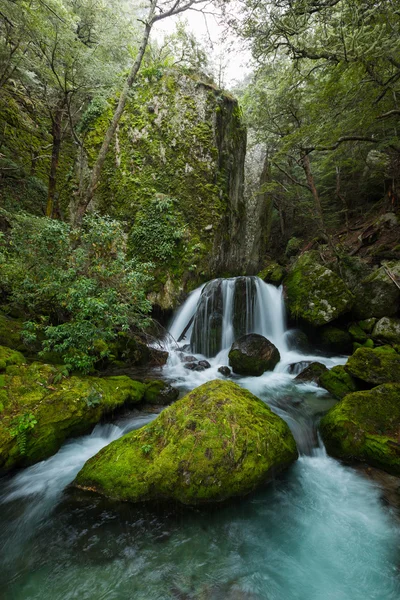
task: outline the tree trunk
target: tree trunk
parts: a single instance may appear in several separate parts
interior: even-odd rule
[[[321,233],[327,236],[321,202],[319,196],[318,192],[316,188],[314,179],[311,168],[309,157],[308,153],[302,152],[301,155],[301,163],[305,173],[307,182],[314,199],[317,216],[318,225]]]
[[[340,169],[337,165],[336,168],[336,194],[337,196],[341,201],[343,205],[343,209],[345,218],[345,223],[347,234],[349,231],[349,219],[348,215],[349,211],[347,203],[345,196],[341,193],[341,186]]]
[[[62,126],[62,121],[64,105],[64,99],[57,105],[55,114],[52,123],[52,138],[53,142],[52,147],[52,152],[50,168],[48,194],[46,212],[46,216],[51,218],[53,214],[55,194],[56,194],[57,178],[57,171],[59,162],[59,158],[61,146]]]
[[[121,92],[118,104],[112,119],[107,130],[99,153],[92,171],[88,188],[84,197],[80,196],[75,217],[75,225],[80,225],[88,207],[93,198],[94,194],[99,182],[102,169],[110,146],[126,104],[129,92],[134,82],[139,71],[148,42],[154,19],[156,2],[152,2],[138,54],[127,79]]]

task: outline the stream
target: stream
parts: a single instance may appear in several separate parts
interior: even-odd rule
[[[289,424],[298,445],[300,458],[291,468],[267,487],[249,496],[213,509],[190,509],[174,505],[159,507],[114,503],[94,495],[69,491],[68,486],[85,462],[103,447],[122,435],[151,421],[158,415],[136,411],[108,424],[97,425],[91,434],[68,442],[51,458],[2,480],[0,496],[0,599],[15,600],[400,600],[400,578],[399,521],[381,501],[382,492],[379,486],[349,467],[327,456],[317,432],[318,419],[335,403],[327,393],[313,384],[294,384],[295,363],[317,360],[329,367],[346,362],[346,356],[332,357],[290,349],[281,290],[253,278],[246,278],[241,326],[243,331],[261,333],[275,343],[281,354],[281,360],[274,370],[259,377],[232,377],[235,381],[261,398]],[[222,280],[205,301],[204,286],[191,294],[172,322],[168,344],[170,355],[162,375],[183,393],[205,382],[222,376],[217,368],[228,364],[228,351],[239,326],[235,311],[236,279]],[[205,352],[211,367],[203,371],[189,371],[181,361],[183,351],[203,360]],[[219,310],[221,328],[220,347],[211,358],[208,332]],[[185,329],[185,339],[177,342]]]

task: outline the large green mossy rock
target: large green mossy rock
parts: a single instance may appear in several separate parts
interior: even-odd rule
[[[257,276],[265,282],[275,285],[280,285],[284,277],[285,272],[282,266],[277,263],[271,263],[265,267],[259,272]]]
[[[321,329],[321,344],[323,348],[329,351],[344,354],[349,354],[352,350],[352,339],[350,334],[346,331],[337,327],[328,326]]]
[[[348,395],[325,415],[321,422],[321,433],[328,453],[340,459],[365,461],[369,464],[400,476],[400,384],[385,384],[368,391],[361,391]]]
[[[23,352],[26,351],[26,348],[21,337],[21,335],[23,324],[22,320],[17,319],[13,319],[1,313],[0,314],[0,344],[7,347]]]
[[[0,376],[0,474],[13,468],[29,465],[49,457],[57,451],[66,438],[85,433],[106,414],[112,412],[125,404],[136,404],[144,397],[146,386],[125,376],[100,378],[94,377],[63,377],[59,369],[53,366],[34,363],[29,366],[8,366],[5,374]]]
[[[387,383],[400,383],[400,355],[393,351],[383,351],[379,349],[359,348],[348,360],[345,366],[345,370],[351,375],[369,384],[376,385]]]
[[[339,400],[351,393],[355,392],[359,389],[355,380],[345,369],[343,365],[338,365],[321,374],[319,381],[320,386],[324,388],[333,396]]]
[[[292,318],[297,319],[299,318],[314,326],[325,325],[351,309],[353,298],[346,285],[333,271],[319,263],[319,255],[315,252],[306,252],[298,258],[284,282],[287,300],[287,305]]]
[[[23,355],[19,352],[10,348],[4,346],[0,346],[0,372],[4,371],[8,366],[15,365],[20,365],[25,363],[25,359]]]
[[[400,318],[395,318],[384,317],[378,321],[374,327],[372,334],[373,339],[386,343],[387,342],[393,344],[400,344]]]
[[[234,373],[247,376],[260,376],[266,371],[272,371],[280,360],[280,353],[273,343],[263,336],[256,334],[248,334],[241,337],[233,343],[229,353],[229,363]]]
[[[97,492],[110,498],[132,502],[161,500],[172,500],[191,505],[223,501],[231,497],[244,495],[270,480],[297,459],[297,451],[295,441],[286,423],[269,409],[267,405],[246,390],[231,382],[216,380],[207,383],[194,390],[165,410],[151,423],[139,430],[128,434],[107,446],[85,464],[73,484],[79,488]]]
[[[395,315],[398,311],[400,307],[400,291],[389,277],[387,269],[396,277],[400,279],[400,262],[388,262],[362,279],[354,289],[354,293],[355,299],[353,309],[355,316],[360,319],[366,319],[374,317],[378,318]]]

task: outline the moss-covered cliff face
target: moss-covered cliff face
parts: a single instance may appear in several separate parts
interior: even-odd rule
[[[132,228],[131,242],[132,253],[155,263],[157,281],[152,300],[166,308],[175,305],[181,292],[196,286],[200,281],[220,274],[237,273],[244,269],[243,259],[245,228],[245,205],[242,197],[246,135],[237,101],[220,90],[190,75],[173,70],[162,72],[156,69],[144,71],[129,100],[107,159],[95,200],[96,207],[101,211],[126,220]],[[93,163],[113,108],[111,104],[87,126],[86,142],[89,154],[89,165]],[[151,255],[146,250],[147,246],[152,249]]]

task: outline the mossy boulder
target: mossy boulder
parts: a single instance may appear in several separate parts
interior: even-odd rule
[[[26,347],[23,342],[21,335],[23,325],[23,321],[19,319],[14,319],[0,313],[0,344],[7,347],[17,350],[20,352],[26,351]]]
[[[242,375],[257,376],[261,376],[264,372],[273,370],[280,359],[280,353],[273,343],[263,336],[256,334],[248,334],[241,337],[233,343],[229,353],[229,363],[234,373]]]
[[[387,269],[396,277],[400,279],[400,262],[387,262],[379,268],[374,271],[360,281],[354,290],[355,299],[353,309],[355,316],[360,319],[367,319],[373,317],[379,318],[387,316],[392,316],[396,314],[400,306],[400,291],[393,282],[388,274]]]
[[[343,365],[338,365],[321,374],[319,381],[320,386],[324,388],[333,396],[339,400],[351,393],[356,392],[359,388],[356,381],[345,369]]]
[[[165,410],[151,423],[139,430],[128,434],[104,448],[84,465],[73,485],[81,489],[94,491],[113,499],[135,502],[160,500],[171,500],[190,505],[223,501],[231,497],[246,495],[262,484],[266,483],[297,459],[296,444],[286,423],[271,411],[265,403],[233,382],[216,380],[207,383],[194,390]]]
[[[343,354],[347,354],[351,353],[352,347],[352,339],[348,331],[333,326],[328,326],[321,329],[321,344],[323,348],[329,351],[338,353]]]
[[[392,382],[395,383],[400,383],[400,355],[394,352],[389,352],[375,349],[363,348],[359,348],[348,360],[345,366],[346,371],[351,375],[369,384],[376,385]]]
[[[304,241],[303,240],[296,237],[292,237],[292,238],[288,240],[285,251],[285,255],[290,258],[291,257],[297,255],[301,249],[304,243]]]
[[[14,365],[20,365],[24,363],[25,359],[23,355],[19,352],[4,346],[0,346],[0,372],[5,370],[7,366]]]
[[[359,460],[394,474],[400,475],[400,384],[385,384],[368,391],[361,391],[347,395],[323,417],[320,427],[322,437],[328,453],[338,458],[346,460]]]
[[[301,319],[314,326],[326,325],[351,309],[353,298],[346,285],[333,271],[319,263],[319,255],[315,252],[305,252],[296,261],[284,282],[286,291],[287,305],[292,319]]]
[[[372,338],[378,341],[386,343],[396,344],[400,344],[400,318],[395,318],[384,317],[378,321],[374,327],[372,334]]]
[[[150,380],[152,381],[145,382],[146,386],[144,396],[144,401],[150,404],[161,405],[165,405],[169,404],[174,401],[179,397],[179,390],[175,388],[166,382],[161,380]]]
[[[265,282],[275,285],[280,285],[285,275],[285,272],[282,266],[277,263],[271,263],[263,268],[261,272],[259,272],[257,276]]]
[[[363,343],[367,341],[369,337],[366,331],[362,328],[361,328],[359,324],[355,323],[354,323],[350,325],[349,329],[349,333],[352,339],[357,342],[359,343]]]
[[[294,378],[297,383],[302,383],[313,382],[318,384],[321,376],[327,371],[327,367],[323,364],[318,362],[313,362],[309,365]]]
[[[146,386],[125,376],[99,378],[95,377],[63,377],[62,371],[53,366],[34,363],[29,366],[9,366],[0,379],[0,474],[14,468],[33,464],[50,456],[58,450],[66,438],[85,433],[106,414],[110,413],[126,404],[135,404],[144,398]],[[28,424],[32,421],[36,422],[33,427]]]

